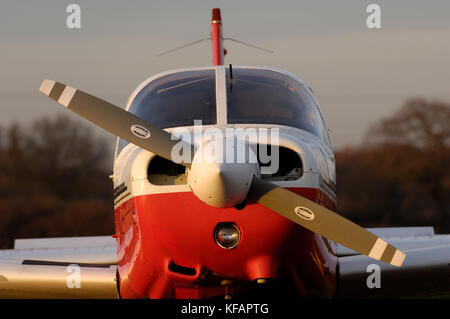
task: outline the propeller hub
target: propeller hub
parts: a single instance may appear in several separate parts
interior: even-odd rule
[[[195,153],[188,175],[188,184],[195,195],[202,201],[210,206],[219,207],[232,207],[243,202],[246,198],[254,175],[259,175],[259,167],[256,155],[245,142],[239,141],[235,144],[227,143],[225,138],[223,139],[217,139],[205,143]],[[245,149],[245,154],[238,153]]]

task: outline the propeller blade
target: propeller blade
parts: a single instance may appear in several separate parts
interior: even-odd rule
[[[142,148],[152,152],[162,157],[172,161],[171,154],[172,149],[177,143],[186,143],[186,147],[181,149],[189,149],[191,145],[176,138],[172,138],[171,134],[124,110],[108,102],[89,94],[66,85],[50,80],[45,79],[40,87],[40,91],[55,101],[84,118],[102,128]],[[190,168],[190,160],[189,163],[179,163]]]
[[[270,183],[264,181],[254,176],[248,197],[288,219],[326,238],[372,258],[400,267],[403,263],[406,256],[405,254],[372,233],[330,210],[299,195]]]

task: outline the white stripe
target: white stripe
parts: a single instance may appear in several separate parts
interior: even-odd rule
[[[66,86],[57,102],[66,107],[68,107],[73,97],[77,90],[78,89],[73,88],[69,86]]]
[[[51,80],[45,79],[42,83],[40,87],[40,91],[46,95],[49,96],[56,82]]]
[[[121,197],[116,201],[114,203],[114,209],[116,209],[126,201],[134,197],[133,196],[131,193],[132,192],[129,192],[127,193]]]
[[[369,257],[371,257],[375,259],[380,260],[388,244],[383,240],[379,238],[377,238],[377,240],[374,245],[372,249],[369,254]]]
[[[227,81],[225,67],[223,66],[218,66],[216,69],[216,78],[215,76],[216,84],[216,94],[217,124],[222,125],[227,123],[227,91],[226,93],[227,88],[226,81]]]
[[[397,249],[390,263],[395,266],[400,267],[403,263],[406,257],[406,255],[404,253]]]

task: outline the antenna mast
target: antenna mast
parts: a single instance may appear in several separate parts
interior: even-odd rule
[[[213,65],[223,65],[224,61],[223,35],[222,26],[221,13],[219,8],[213,8],[212,11],[211,34],[212,43]]]
[[[223,41],[226,40],[231,41],[254,48],[270,53],[274,53],[273,51],[260,47],[254,45],[246,42],[241,41],[231,38],[223,38],[223,33],[221,16],[221,12],[219,8],[213,8],[212,11],[212,16],[210,36],[209,38],[204,38],[184,45],[161,53],[156,56],[159,57],[167,54],[196,44],[208,40],[212,40],[212,47],[213,65],[224,65],[224,56],[227,52],[223,46]]]

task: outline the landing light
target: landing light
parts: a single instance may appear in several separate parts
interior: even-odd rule
[[[238,244],[240,240],[241,235],[238,227],[233,223],[221,223],[216,226],[214,233],[214,237],[217,244],[221,247],[226,249],[230,249],[235,248]]]

